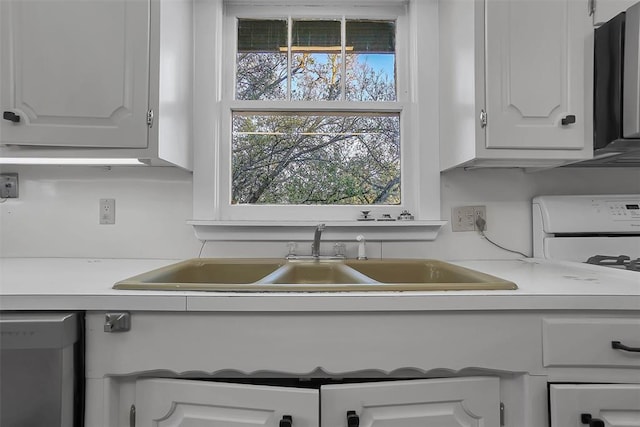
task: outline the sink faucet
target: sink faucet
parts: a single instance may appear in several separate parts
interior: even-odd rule
[[[314,240],[312,246],[312,256],[315,258],[319,258],[320,252],[320,245],[321,235],[325,228],[325,224],[318,224],[315,231],[314,236]]]

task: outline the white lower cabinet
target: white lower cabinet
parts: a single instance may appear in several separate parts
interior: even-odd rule
[[[574,427],[579,426],[602,427],[640,427],[640,384],[552,384],[550,388],[551,427]]]
[[[451,427],[474,426],[481,427],[500,426],[500,400],[499,379],[490,377],[459,378],[396,381],[356,384],[346,384],[325,386],[321,388],[320,402],[321,412],[321,427],[347,426],[352,427],[393,427],[434,426]],[[357,416],[359,423],[349,423],[349,417]]]
[[[603,376],[596,381],[580,381],[569,384],[553,384],[549,385],[550,417],[551,427],[575,427],[579,426],[600,427],[640,427],[640,358],[637,347],[640,342],[640,317],[613,317],[579,316],[557,317],[543,318],[543,362],[545,366],[554,369],[566,369],[567,373],[574,371],[589,373],[602,372],[608,368],[622,370],[620,384],[608,383],[609,378]]]
[[[214,425],[218,427],[235,426],[326,427],[346,426],[351,427],[409,427],[418,425],[447,427],[468,426],[498,427],[500,423],[500,400],[499,379],[491,377],[469,377],[463,378],[372,382],[365,383],[326,385],[310,389],[289,387],[226,383],[191,380],[159,379],[143,379],[136,382],[136,396],[135,425],[140,427],[151,426],[193,426]]]
[[[640,342],[640,318],[586,317],[557,317],[543,319],[543,362],[546,367],[601,367],[636,368],[640,367],[640,358],[638,349]],[[639,381],[640,375],[637,371],[632,374]]]
[[[311,390],[270,386],[262,386],[189,380],[161,379],[145,379],[137,381],[136,388],[135,425],[140,427],[147,426],[161,427],[170,426],[179,427],[213,425],[217,427],[265,426],[298,427],[319,427],[318,390]]]
[[[468,426],[487,427],[640,427],[640,358],[639,312],[575,311],[556,312],[527,310],[483,311],[235,311],[213,312],[131,312],[131,329],[125,332],[105,332],[105,312],[86,312],[86,348],[85,427],[199,427],[203,426],[230,427],[258,426],[279,427],[446,427]],[[582,423],[582,414],[591,414],[592,423]]]

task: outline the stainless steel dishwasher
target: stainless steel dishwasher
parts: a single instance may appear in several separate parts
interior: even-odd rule
[[[77,427],[83,424],[84,379],[83,318],[82,313],[38,312],[2,312],[0,316],[0,426],[5,427]]]

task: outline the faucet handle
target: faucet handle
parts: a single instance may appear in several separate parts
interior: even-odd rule
[[[297,247],[297,243],[292,241],[287,243],[287,247],[288,251],[287,258],[294,257],[296,256]]]
[[[365,245],[366,241],[363,235],[358,235],[355,239],[359,242],[358,249],[358,255],[357,259],[360,260],[367,260],[366,251]]]

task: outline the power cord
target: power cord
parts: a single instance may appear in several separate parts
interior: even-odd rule
[[[521,255],[526,258],[529,256],[519,251],[509,249],[502,246],[494,242],[488,237],[486,235],[484,231],[486,227],[486,220],[480,216],[477,216],[475,223],[481,236],[485,239],[490,243],[499,248],[503,250]]]
[[[203,240],[202,243],[198,256],[198,258],[201,258],[202,253],[205,246],[207,242],[207,240]]]

